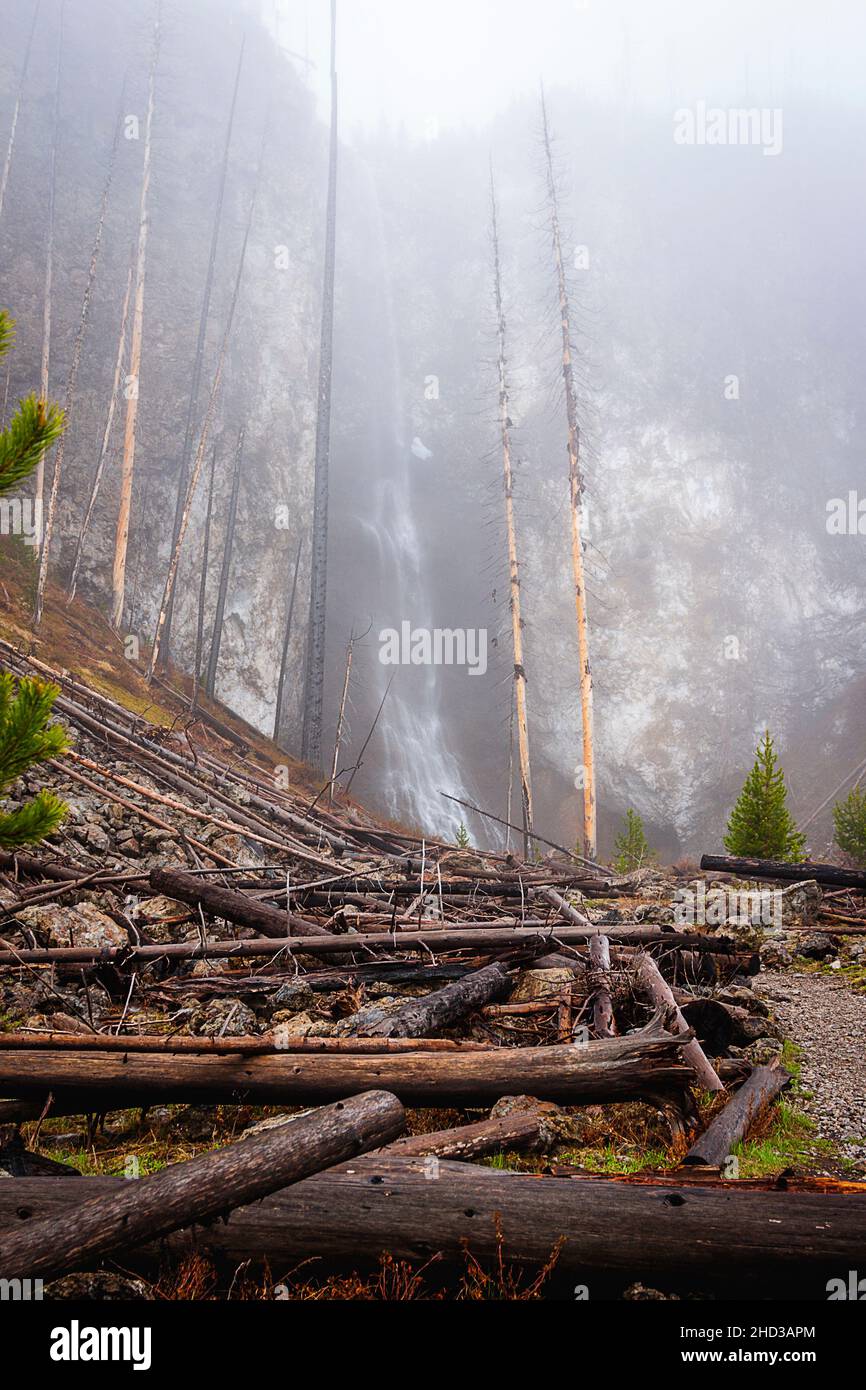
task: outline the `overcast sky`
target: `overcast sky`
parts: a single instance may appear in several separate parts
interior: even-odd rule
[[[859,0],[678,0],[340,0],[339,65],[344,139],[360,126],[375,129],[382,121],[405,126],[415,135],[487,121],[524,93],[536,90],[541,76],[551,86],[564,83],[621,100],[674,107],[703,99],[728,105],[779,105],[802,88],[862,102],[866,39],[866,7]],[[310,76],[324,104],[327,93],[329,0],[262,0],[266,18],[281,12],[282,43],[317,64]]]

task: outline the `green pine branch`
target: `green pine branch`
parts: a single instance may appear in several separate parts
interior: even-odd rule
[[[732,856],[791,862],[801,862],[806,857],[806,838],[798,830],[787,805],[787,791],[783,770],[779,767],[771,734],[767,730],[756,752],[756,760],[730,817],[724,841],[725,846]]]
[[[852,857],[859,866],[866,867],[866,789],[854,788],[845,800],[835,804],[834,811],[835,840],[841,850]]]
[[[32,473],[45,453],[58,439],[64,427],[64,411],[32,394],[20,402],[17,410],[5,430],[0,431],[0,494],[6,493],[23,481]],[[0,359],[9,351],[14,342],[15,330],[14,322],[5,310],[0,310]]]

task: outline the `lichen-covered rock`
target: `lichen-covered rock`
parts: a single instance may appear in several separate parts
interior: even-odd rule
[[[259,1031],[258,1021],[254,1012],[240,1000],[226,999],[212,999],[204,1007],[195,1009],[189,1023],[189,1031],[198,1036],[216,1038],[221,1037],[239,1037],[256,1035]]]
[[[549,1000],[556,1000],[564,989],[574,984],[578,977],[576,972],[565,967],[545,970],[526,970],[521,972],[509,999],[509,1003],[528,1003]]]
[[[39,905],[24,909],[16,914],[18,920],[32,930],[45,946],[99,949],[123,947],[130,943],[127,932],[92,904],[83,901],[76,908],[53,905]]]

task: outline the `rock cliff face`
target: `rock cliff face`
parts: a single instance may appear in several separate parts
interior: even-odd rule
[[[718,845],[728,807],[765,723],[777,734],[801,812],[811,811],[863,753],[862,537],[827,534],[826,503],[858,487],[862,408],[856,375],[866,323],[858,265],[862,194],[847,178],[838,111],[787,103],[784,153],[677,146],[669,115],[613,112],[561,91],[550,96],[564,170],[581,362],[602,846],[629,804],[642,811],[663,854]],[[557,379],[556,323],[531,107],[520,103],[485,129],[418,143],[392,131],[361,139],[347,131],[340,176],[329,615],[328,727],[332,729],[349,631],[371,632],[357,651],[344,766],[355,761],[392,674],[396,676],[354,792],[381,808],[441,833],[465,817],[439,793],[444,790],[505,812],[510,666],[489,274],[487,162],[492,147],[498,177],[510,346],[532,746],[539,825],[564,841],[578,831],[574,771],[579,752],[575,633],[567,555],[565,426]],[[228,110],[242,34],[246,45],[203,378],[201,415],[212,378],[261,152],[257,208],[215,432],[218,455],[208,615],[215,595],[234,448],[242,425],[248,436],[218,692],[242,716],[270,729],[292,563],[311,516],[327,137],[302,78],[245,6],[228,0],[165,4],[155,123],[151,220],[127,628],[151,636],[168,560],[177,476]],[[51,390],[62,397],[123,74],[125,112],[144,117],[151,14],[138,0],[89,0],[87,15],[68,5],[61,98]],[[3,297],[20,321],[9,397],[39,381],[47,174],[57,10],[44,6],[0,233]],[[67,572],[104,420],[137,207],[143,143],[122,140],[75,416],[71,423],[55,574]],[[402,625],[489,631],[487,673],[381,665],[378,633]],[[82,592],[105,606],[118,498],[117,434],[86,558]],[[192,660],[207,484],[200,486],[178,586],[175,654],[188,669]],[[0,131],[7,131],[31,8],[11,0],[0,73]],[[291,665],[291,725],[299,727],[310,544],[304,546]]]
[[[228,174],[197,420],[200,428],[226,322],[251,199],[258,196],[214,434],[217,460],[208,614],[216,591],[234,454],[239,430],[247,428],[235,550],[218,692],[228,704],[263,726],[271,726],[290,568],[309,514],[315,413],[325,139],[309,94],[264,30],[230,0],[203,0],[189,5],[165,4],[156,92],[143,350],[125,628],[151,637],[169,558],[176,489],[229,109],[242,38],[246,40]],[[68,573],[104,425],[128,267],[137,229],[152,12],[136,0],[96,0],[84,7],[67,6],[64,33],[55,232],[55,285],[51,364],[51,393],[62,400],[117,110],[138,138],[121,139],[78,394],[68,436],[60,529],[52,571],[61,579]],[[0,234],[3,270],[2,297],[18,320],[18,347],[11,360],[10,399],[39,382],[49,140],[58,10],[49,4],[42,10]],[[105,607],[110,587],[124,409],[123,401],[86,555],[79,592]],[[210,448],[178,581],[174,654],[189,668],[193,652]],[[31,8],[22,2],[9,6],[0,92],[4,145]],[[300,623],[293,657],[300,662],[304,627]]]

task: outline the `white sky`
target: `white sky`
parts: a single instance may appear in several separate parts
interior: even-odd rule
[[[723,104],[783,105],[786,94],[804,88],[863,101],[862,73],[866,64],[866,9],[861,0],[680,0],[339,0],[339,68],[344,139],[359,126],[375,129],[383,120],[422,136],[433,121],[442,129],[486,122],[522,94],[536,91],[540,77],[551,87],[564,83],[621,100],[673,107],[702,99]],[[269,22],[279,13],[281,42],[318,65],[309,77],[326,105],[330,0],[260,0]]]

